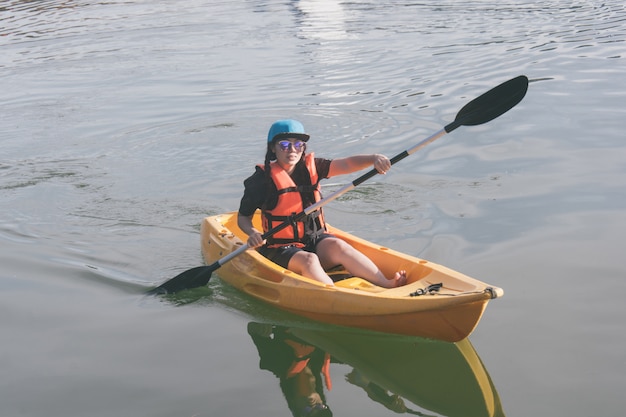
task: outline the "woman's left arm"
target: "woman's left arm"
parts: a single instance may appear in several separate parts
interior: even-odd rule
[[[373,165],[376,170],[381,174],[385,174],[391,167],[391,162],[385,155],[379,154],[369,154],[365,155],[361,154],[343,158],[333,159],[329,168],[329,177],[340,175],[347,174],[367,168]]]

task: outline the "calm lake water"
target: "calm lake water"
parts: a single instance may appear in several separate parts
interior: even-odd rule
[[[626,228],[626,10],[623,1],[443,1],[435,2],[298,0],[288,1],[4,0],[0,5],[0,410],[1,416],[292,416],[278,378],[260,364],[264,353],[254,343],[286,326],[303,341],[331,355],[332,389],[322,391],[335,416],[392,416],[401,413],[434,416],[621,416],[625,407],[626,373],[626,260],[623,241]],[[202,217],[237,209],[244,179],[262,159],[267,128],[276,118],[298,118],[312,135],[310,150],[329,158],[374,151],[393,156],[447,125],[464,104],[501,82],[524,73],[531,81],[527,96],[514,110],[481,127],[462,127],[394,166],[387,176],[373,179],[325,208],[331,223],[383,245],[440,263],[505,289],[505,298],[492,301],[474,334],[461,344],[343,332],[281,313],[244,297],[217,279],[181,300],[145,298],[142,291],[201,263],[198,231]],[[325,184],[328,191],[355,178],[333,178]]]

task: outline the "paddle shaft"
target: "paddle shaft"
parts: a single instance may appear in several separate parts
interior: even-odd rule
[[[313,212],[329,202],[336,199],[347,192],[352,190],[364,182],[378,174],[377,169],[371,169],[371,170],[362,175],[350,183],[341,188],[322,200],[308,207],[304,211],[305,214],[309,214]],[[434,141],[447,133],[445,128],[423,140],[413,147],[398,154],[389,160],[392,165],[400,161],[418,150]]]
[[[528,77],[521,75],[505,82],[483,94],[465,105],[457,114],[455,120],[436,133],[418,143],[411,148],[402,152],[390,159],[392,165],[446,134],[463,125],[469,126],[483,124],[503,114],[519,103],[525,95],[528,87]],[[191,288],[208,283],[212,272],[218,269],[224,264],[246,251],[249,247],[247,243],[208,266],[193,268],[169,280],[152,291],[153,294],[175,292],[181,289]],[[290,220],[282,223],[262,234],[262,238],[266,239],[297,221],[301,220],[310,214],[371,178],[378,173],[377,169],[372,169],[327,197],[306,208],[302,212],[292,215]]]

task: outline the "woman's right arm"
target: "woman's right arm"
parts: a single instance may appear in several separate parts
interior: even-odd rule
[[[256,248],[265,244],[265,240],[262,237],[262,233],[253,226],[252,220],[253,216],[245,216],[238,212],[238,225],[241,230],[248,235],[247,245],[251,248]]]
[[[242,231],[248,236],[247,245],[251,248],[255,248],[262,245],[266,242],[262,237],[262,233],[254,227],[252,219],[257,208],[259,208],[265,197],[263,192],[264,180],[264,175],[262,170],[257,167],[254,174],[244,181],[244,194],[241,200],[238,212],[237,224]]]

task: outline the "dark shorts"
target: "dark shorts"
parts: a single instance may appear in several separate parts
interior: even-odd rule
[[[305,251],[315,253],[315,251],[317,244],[326,238],[330,237],[334,237],[334,235],[327,233],[323,233],[316,241],[301,248],[292,245],[274,248],[268,248],[264,246],[258,250],[261,254],[275,263],[288,270],[288,265],[291,258],[299,251]]]

